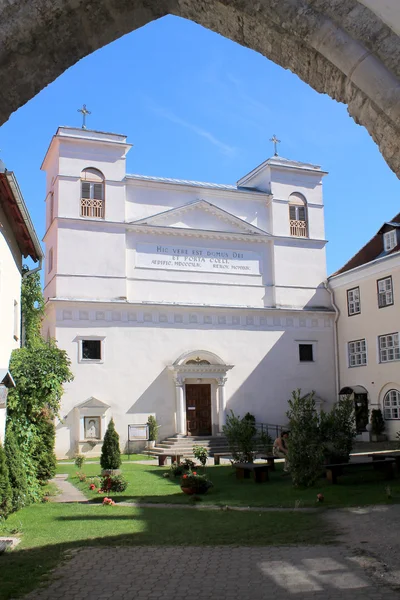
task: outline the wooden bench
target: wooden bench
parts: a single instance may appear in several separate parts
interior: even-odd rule
[[[236,478],[241,480],[244,479],[249,479],[252,473],[255,483],[262,483],[269,480],[269,470],[270,466],[266,463],[265,464],[245,463],[234,463],[233,466],[236,471]]]
[[[171,463],[175,462],[178,464],[180,464],[181,455],[164,453],[165,454],[159,455],[158,456],[158,465],[161,466],[165,466],[168,457],[172,458],[171,459]]]
[[[400,451],[399,453],[395,453],[391,454],[391,453],[386,454],[380,453],[374,453],[368,454],[368,458],[369,457],[373,459],[371,460],[375,462],[381,460],[394,459],[396,463],[397,472],[400,473]]]
[[[395,472],[396,462],[394,458],[389,459],[366,461],[366,460],[347,463],[331,464],[325,466],[327,478],[332,484],[336,484],[339,476],[343,474],[344,469],[360,467],[361,466],[370,465],[374,469],[381,470],[384,472],[387,479],[393,479]]]
[[[280,457],[277,457],[273,455],[263,455],[259,458],[266,461],[270,468],[270,471],[275,471],[275,460]]]
[[[213,457],[214,461],[214,465],[220,465],[220,458],[223,457],[230,458],[232,457],[232,453],[226,452],[222,452],[224,453],[214,453]]]

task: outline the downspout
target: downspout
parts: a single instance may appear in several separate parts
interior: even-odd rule
[[[37,272],[42,269],[43,256],[40,256],[38,260],[39,263],[38,266],[33,269],[27,271],[23,273],[22,274],[22,278],[24,278],[28,276]]]
[[[337,325],[340,314],[340,312],[334,301],[334,297],[333,292],[329,285],[329,281],[328,280],[322,283],[330,295],[332,305],[335,311],[334,330],[334,348],[335,370],[335,380],[336,394],[336,398],[338,398],[340,390],[339,383],[339,363],[338,340],[338,336]]]

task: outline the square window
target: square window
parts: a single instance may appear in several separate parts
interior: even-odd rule
[[[82,360],[101,360],[101,340],[82,340]]]
[[[299,358],[300,362],[313,362],[313,345],[311,344],[299,344]]]
[[[379,346],[380,362],[389,362],[397,360],[400,360],[400,348],[399,333],[394,333],[381,336],[378,337],[379,342]]]
[[[379,308],[387,306],[393,305],[394,301],[393,296],[392,277],[390,276],[385,278],[384,278],[377,281],[378,297],[378,304]]]
[[[348,343],[348,347],[349,367],[353,367],[367,365],[366,339],[362,339],[353,341]]]
[[[397,243],[396,229],[393,229],[383,234],[384,246],[384,250],[387,252],[391,251],[396,245]]]

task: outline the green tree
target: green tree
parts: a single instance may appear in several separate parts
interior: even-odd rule
[[[288,459],[290,466],[290,471],[294,485],[305,486],[312,486],[320,474],[324,456],[320,436],[319,417],[316,411],[314,397],[314,392],[302,397],[300,388],[292,393],[292,397],[289,401],[289,409],[287,413],[289,420],[289,424],[290,432],[288,444]]]
[[[9,422],[7,427],[4,447],[5,451],[9,475],[9,479],[12,491],[12,508],[15,512],[29,503],[28,483],[26,474],[23,463],[22,454],[12,427]]]
[[[321,411],[320,422],[320,438],[326,460],[330,463],[348,462],[350,457],[356,435],[356,430],[354,414],[354,403],[349,396],[345,396],[335,403],[329,414]]]
[[[258,440],[256,434],[257,430],[255,426],[255,418],[248,412],[242,419],[231,410],[226,419],[226,423],[223,427],[223,432],[227,440],[230,451],[235,462],[252,462],[258,446]]]
[[[6,518],[12,509],[12,491],[9,479],[9,473],[6,458],[6,454],[0,442],[0,518]]]
[[[115,429],[115,425],[113,419],[111,419],[104,437],[100,462],[102,469],[107,470],[111,470],[118,469],[121,464],[121,459],[119,443],[119,435]]]
[[[63,384],[74,379],[70,370],[70,362],[66,352],[58,348],[54,340],[45,341],[40,332],[44,303],[41,291],[39,274],[35,273],[23,278],[21,299],[24,347],[13,351],[10,362],[10,369],[17,386],[10,390],[8,396],[7,427],[11,424],[22,455],[22,461],[27,476],[29,499],[37,502],[41,497],[40,483],[49,477],[54,473],[54,441],[55,437],[54,420],[59,411],[61,398],[63,393]]]

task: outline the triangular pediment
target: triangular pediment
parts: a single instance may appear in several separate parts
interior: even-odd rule
[[[131,223],[133,225],[138,225],[178,229],[188,229],[204,231],[251,235],[268,235],[265,231],[222,209],[204,200],[199,200],[194,202],[153,215]]]
[[[108,405],[102,401],[94,397],[90,397],[89,399],[78,405],[79,410],[80,409],[87,408],[95,409],[93,408],[104,409],[108,409],[110,405]]]

